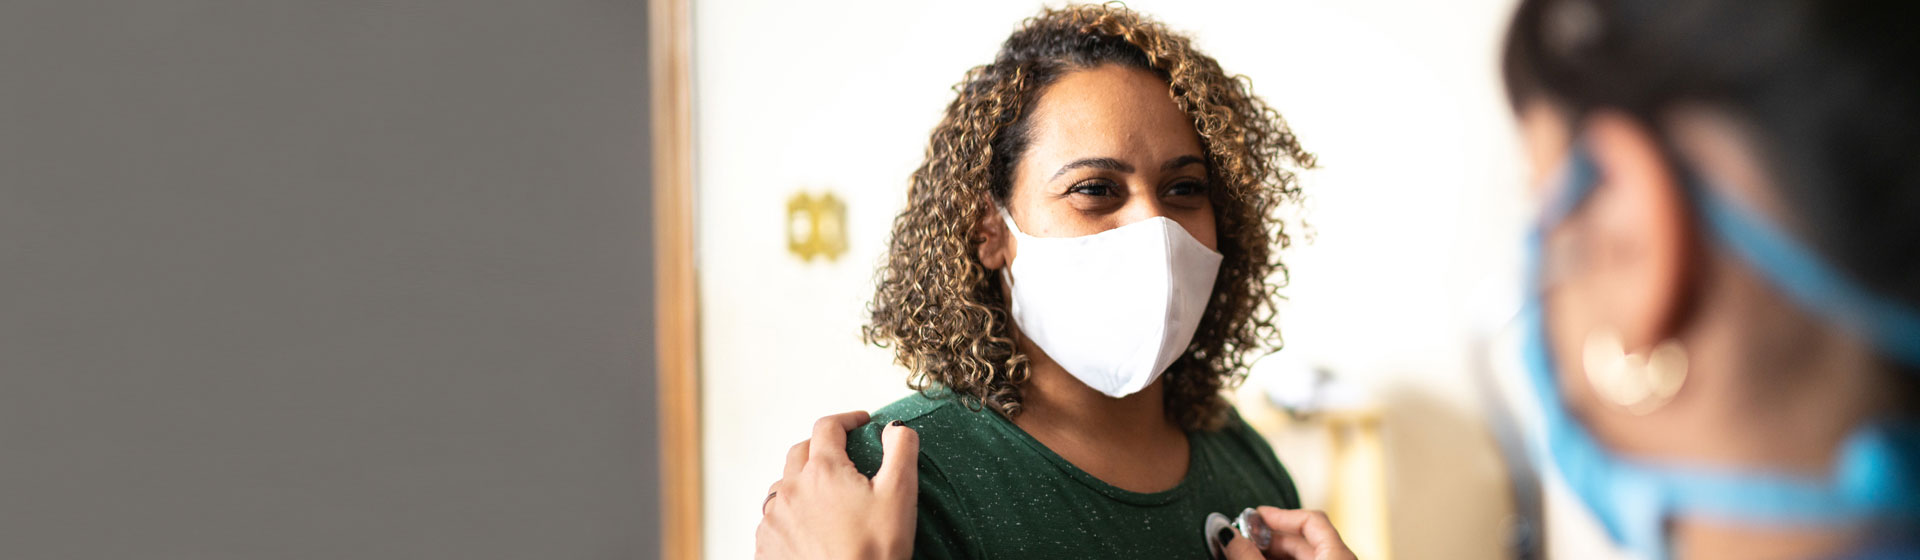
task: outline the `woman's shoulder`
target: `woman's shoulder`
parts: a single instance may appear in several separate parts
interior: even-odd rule
[[[1228,437],[1265,446],[1266,442],[1265,438],[1254,429],[1241,415],[1237,407],[1229,404],[1223,412],[1223,419],[1217,432]]]
[[[1298,493],[1289,473],[1277,456],[1266,438],[1241,416],[1237,408],[1230,406],[1224,411],[1223,423],[1216,429],[1206,432],[1201,437],[1202,445],[1216,451],[1225,464],[1220,467],[1240,471],[1240,477],[1259,476],[1275,482],[1283,496],[1280,503],[1271,505],[1286,507],[1298,507]]]
[[[1257,453],[1272,454],[1271,449],[1264,436],[1242,417],[1236,406],[1228,405],[1223,410],[1219,421],[1213,428],[1195,431],[1205,436],[1231,442],[1237,446],[1244,446]]]
[[[883,425],[895,420],[906,422],[918,422],[929,416],[939,414],[945,409],[955,406],[963,406],[951,392],[943,389],[934,389],[927,391],[917,391],[874,411],[870,425]]]
[[[881,431],[891,422],[898,421],[915,430],[921,436],[920,462],[924,467],[944,456],[981,449],[986,440],[996,436],[991,423],[997,420],[993,412],[983,408],[970,406],[948,391],[936,389],[911,394],[873,412],[869,423],[851,431],[847,438],[847,453],[860,471],[870,476],[877,471],[882,458]]]

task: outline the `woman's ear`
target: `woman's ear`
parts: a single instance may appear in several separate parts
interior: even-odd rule
[[[977,248],[979,261],[989,270],[998,270],[1006,266],[1012,256],[1011,237],[1002,219],[1000,212],[992,201],[988,200],[982,204],[979,221],[975,224],[976,237],[979,241]]]
[[[1584,138],[1599,170],[1599,185],[1586,211],[1587,239],[1583,266],[1597,298],[1601,325],[1618,329],[1629,351],[1643,350],[1677,335],[1694,280],[1695,236],[1683,177],[1669,158],[1658,135],[1638,120],[1620,113],[1600,112],[1590,117],[1584,127]]]

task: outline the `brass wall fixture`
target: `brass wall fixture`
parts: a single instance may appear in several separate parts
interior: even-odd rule
[[[844,203],[831,192],[823,192],[816,196],[803,191],[795,193],[787,202],[787,232],[789,252],[802,261],[810,261],[817,257],[829,261],[837,260],[846,251],[847,245],[845,222],[846,212]]]

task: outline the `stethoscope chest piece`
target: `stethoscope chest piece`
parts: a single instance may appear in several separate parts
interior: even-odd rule
[[[1237,518],[1231,518],[1219,513],[1210,513],[1206,518],[1203,536],[1208,544],[1211,558],[1221,560],[1225,558],[1225,544],[1231,540],[1232,535],[1229,531],[1237,530],[1242,535],[1251,539],[1259,550],[1265,551],[1270,546],[1272,538],[1270,529],[1255,509],[1247,508],[1242,511]]]

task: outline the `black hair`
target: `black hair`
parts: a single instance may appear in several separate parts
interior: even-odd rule
[[[1522,0],[1508,33],[1503,62],[1506,86],[1515,110],[1544,100],[1574,122],[1595,108],[1624,111],[1663,135],[1663,113],[1683,106],[1702,105],[1731,114],[1753,133],[1750,139],[1799,229],[1796,234],[1839,269],[1871,290],[1920,309],[1920,34],[1912,31],[1920,3],[1860,0]]]
[[[1011,193],[1013,166],[1025,152],[1030,139],[1030,115],[1039,95],[1050,85],[1069,72],[1111,64],[1151,72],[1164,81],[1170,78],[1165,71],[1154,67],[1143,50],[1122,36],[1096,33],[1090,30],[1044,26],[1031,26],[1015,32],[1003,44],[990,69],[1002,72],[1018,73],[1031,84],[1020,105],[1026,110],[1006,113],[1004,117],[1011,120],[992,138],[991,191],[995,201],[1004,205]]]

